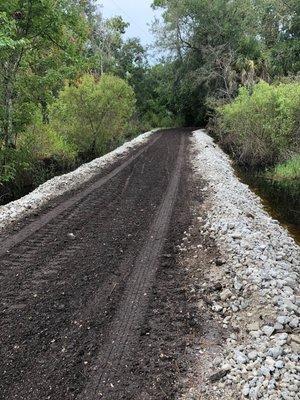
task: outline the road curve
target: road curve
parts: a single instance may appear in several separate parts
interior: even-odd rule
[[[18,231],[2,237],[0,248],[1,331],[0,336],[0,399],[42,400],[46,399],[67,400],[71,399],[88,400],[103,398],[108,400],[137,398],[134,389],[129,389],[127,373],[130,369],[131,378],[139,348],[142,328],[146,317],[163,249],[166,244],[170,222],[176,206],[178,190],[182,190],[182,169],[186,167],[186,158],[189,130],[169,130],[155,134],[150,142],[86,186],[77,192],[63,198],[59,202],[23,224]]]

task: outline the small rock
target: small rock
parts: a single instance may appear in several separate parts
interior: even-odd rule
[[[260,325],[258,321],[251,323],[247,325],[247,330],[250,331],[258,331],[260,329]]]
[[[210,292],[221,291],[222,289],[223,288],[221,283],[219,282],[216,283],[216,284],[212,286],[207,289]]]
[[[227,262],[223,259],[218,258],[218,259],[215,260],[216,267],[217,266],[221,266],[225,264]]]
[[[290,335],[290,340],[291,342],[295,342],[299,344],[300,344],[300,335],[298,335],[294,334]]]
[[[252,351],[248,353],[248,358],[251,360],[255,360],[257,358],[258,354],[256,351]]]
[[[259,373],[261,374],[259,375],[268,376],[270,373],[270,368],[266,366],[262,366],[260,369]]]
[[[274,324],[274,328],[276,331],[280,331],[283,330],[284,326],[281,324],[277,322]]]
[[[220,294],[220,298],[223,302],[224,301],[232,297],[232,292],[228,289],[223,290]]]
[[[291,342],[290,346],[291,346],[292,351],[296,353],[300,353],[300,344],[295,342]]]
[[[284,333],[276,334],[276,340],[282,341],[286,341],[288,338],[288,334],[286,332],[282,332]]]
[[[222,311],[223,307],[221,305],[217,304],[215,304],[215,306],[214,304],[212,308],[213,310],[214,311],[218,312]]]
[[[265,326],[261,328],[263,329],[261,329],[263,333],[264,333],[269,337],[273,334],[275,330],[273,326],[265,325]]]
[[[229,372],[229,370],[222,370],[224,369],[221,370],[214,374],[209,377],[209,380],[212,382],[216,382],[220,380],[226,376]]]
[[[247,212],[246,215],[247,218],[255,219],[254,215],[249,212]]]
[[[283,302],[283,307],[289,311],[297,311],[297,308],[296,304],[294,304],[291,300],[287,299],[286,298]]]
[[[236,360],[238,364],[246,364],[248,360],[248,357],[243,353],[237,350],[235,352],[235,360]]]
[[[222,370],[226,371],[230,371],[231,369],[231,365],[229,364],[226,364],[222,365]]]
[[[243,388],[242,393],[245,397],[249,395],[250,389],[249,385],[250,384],[246,383]]]
[[[293,352],[298,353],[300,352],[300,335],[293,334],[291,335],[290,336],[288,341],[290,344],[291,348]]]
[[[234,232],[231,236],[232,238],[238,240],[242,239],[242,234],[239,232]]]
[[[68,233],[67,237],[68,235],[68,238],[75,240],[74,239],[77,237],[73,234],[75,233]]]
[[[298,317],[294,317],[289,323],[289,326],[292,328],[297,328],[299,324],[299,319]]]
[[[275,368],[280,369],[282,369],[284,366],[284,364],[282,360],[278,360],[277,362],[276,360],[275,367]]]
[[[239,291],[243,288],[243,284],[236,278],[234,280],[234,286],[235,290]]]
[[[274,348],[270,348],[267,353],[270,356],[274,358],[277,358],[282,354],[283,350],[281,347],[272,347]]]

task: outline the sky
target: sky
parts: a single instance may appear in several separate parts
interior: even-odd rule
[[[137,37],[141,39],[141,43],[145,45],[153,43],[154,39],[153,35],[150,31],[151,24],[155,16],[158,16],[158,12],[156,12],[151,8],[152,0],[98,0],[99,5],[103,4],[102,11],[104,17],[111,17],[117,15],[121,15],[125,21],[130,23],[130,26],[127,31],[126,34],[127,37]]]

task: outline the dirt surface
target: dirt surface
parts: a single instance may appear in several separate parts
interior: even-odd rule
[[[193,305],[187,301],[186,273],[177,262],[177,246],[190,222],[189,206],[192,190],[189,182],[188,149],[189,130],[170,130],[156,134],[149,144],[112,166],[101,176],[74,194],[58,199],[39,214],[25,220],[2,235],[0,253],[1,326],[0,337],[0,399],[40,400],[139,399],[176,399],[190,360],[187,350],[188,341],[198,332],[199,326],[193,315]]]

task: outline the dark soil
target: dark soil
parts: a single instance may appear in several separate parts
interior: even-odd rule
[[[185,351],[189,336],[198,329],[185,292],[185,273],[177,263],[176,247],[190,222],[189,207],[190,195],[188,183],[189,167],[187,162],[189,129],[164,131],[144,152],[135,152],[137,158],[118,161],[106,174],[119,167],[118,174],[112,173],[110,179],[100,176],[77,192],[53,202],[38,215],[28,218],[2,235],[2,254],[0,258],[1,321],[0,342],[0,398],[4,400],[19,399],[26,400],[115,399],[174,399],[180,387],[180,377],[184,375],[189,358]]]

